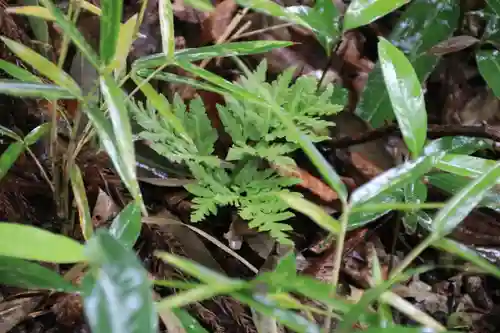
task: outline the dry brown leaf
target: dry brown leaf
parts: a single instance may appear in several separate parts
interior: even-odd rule
[[[234,0],[224,0],[215,6],[215,8],[202,23],[202,44],[211,42],[216,41],[224,35],[227,28],[231,22],[238,7],[238,6]]]

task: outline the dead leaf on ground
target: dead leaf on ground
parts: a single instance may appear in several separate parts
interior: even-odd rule
[[[234,0],[224,0],[216,5],[215,8],[202,23],[202,37],[201,39],[203,44],[219,40],[224,34],[227,28],[230,24],[238,7],[238,6]]]

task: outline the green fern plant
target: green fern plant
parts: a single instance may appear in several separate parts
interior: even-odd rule
[[[217,105],[219,115],[225,130],[231,137],[233,143],[223,160],[214,155],[214,147],[217,140],[217,132],[212,126],[199,96],[190,102],[188,113],[186,105],[177,95],[173,102],[173,111],[187,132],[180,133],[149,104],[132,107],[132,114],[139,125],[144,129],[137,135],[142,139],[148,140],[155,151],[174,162],[186,164],[197,182],[184,186],[193,196],[193,211],[191,217],[192,222],[200,221],[210,214],[216,214],[220,206],[234,206],[240,216],[249,222],[249,227],[268,233],[282,243],[290,243],[287,233],[292,229],[289,225],[282,222],[293,216],[286,204],[279,199],[279,193],[289,192],[288,188],[298,183],[297,179],[278,175],[273,169],[266,167],[266,162],[280,166],[292,166],[296,164],[289,154],[299,148],[294,139],[289,137],[285,128],[269,108],[229,96],[225,96],[225,105]],[[319,142],[328,138],[328,127],[334,124],[322,117],[338,113],[343,107],[332,103],[333,86],[329,86],[319,94],[316,90],[317,82],[313,77],[302,77],[292,83],[294,68],[287,70],[271,83],[266,82],[267,65],[264,60],[250,77],[242,77],[238,85],[248,90],[258,81],[291,118],[297,127],[314,142]]]

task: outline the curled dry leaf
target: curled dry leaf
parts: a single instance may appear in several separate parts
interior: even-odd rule
[[[428,52],[429,53],[437,56],[441,56],[447,54],[460,51],[469,47],[479,42],[479,39],[472,36],[464,35],[459,36],[454,36],[446,40],[439,43],[431,48]]]
[[[101,227],[114,216],[118,214],[119,208],[111,197],[107,194],[101,189],[99,187],[99,191],[96,203],[93,210],[92,217],[92,221],[95,228]]]

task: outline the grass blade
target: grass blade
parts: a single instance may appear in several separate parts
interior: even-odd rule
[[[120,31],[123,7],[123,0],[107,0],[101,2],[101,10],[102,12],[100,20],[100,57],[103,65],[106,66],[114,59]]]
[[[92,218],[90,212],[85,188],[80,170],[76,164],[73,164],[70,173],[70,179],[76,205],[78,210],[80,226],[83,235],[85,240],[89,240],[92,236],[93,232],[93,225]]]

